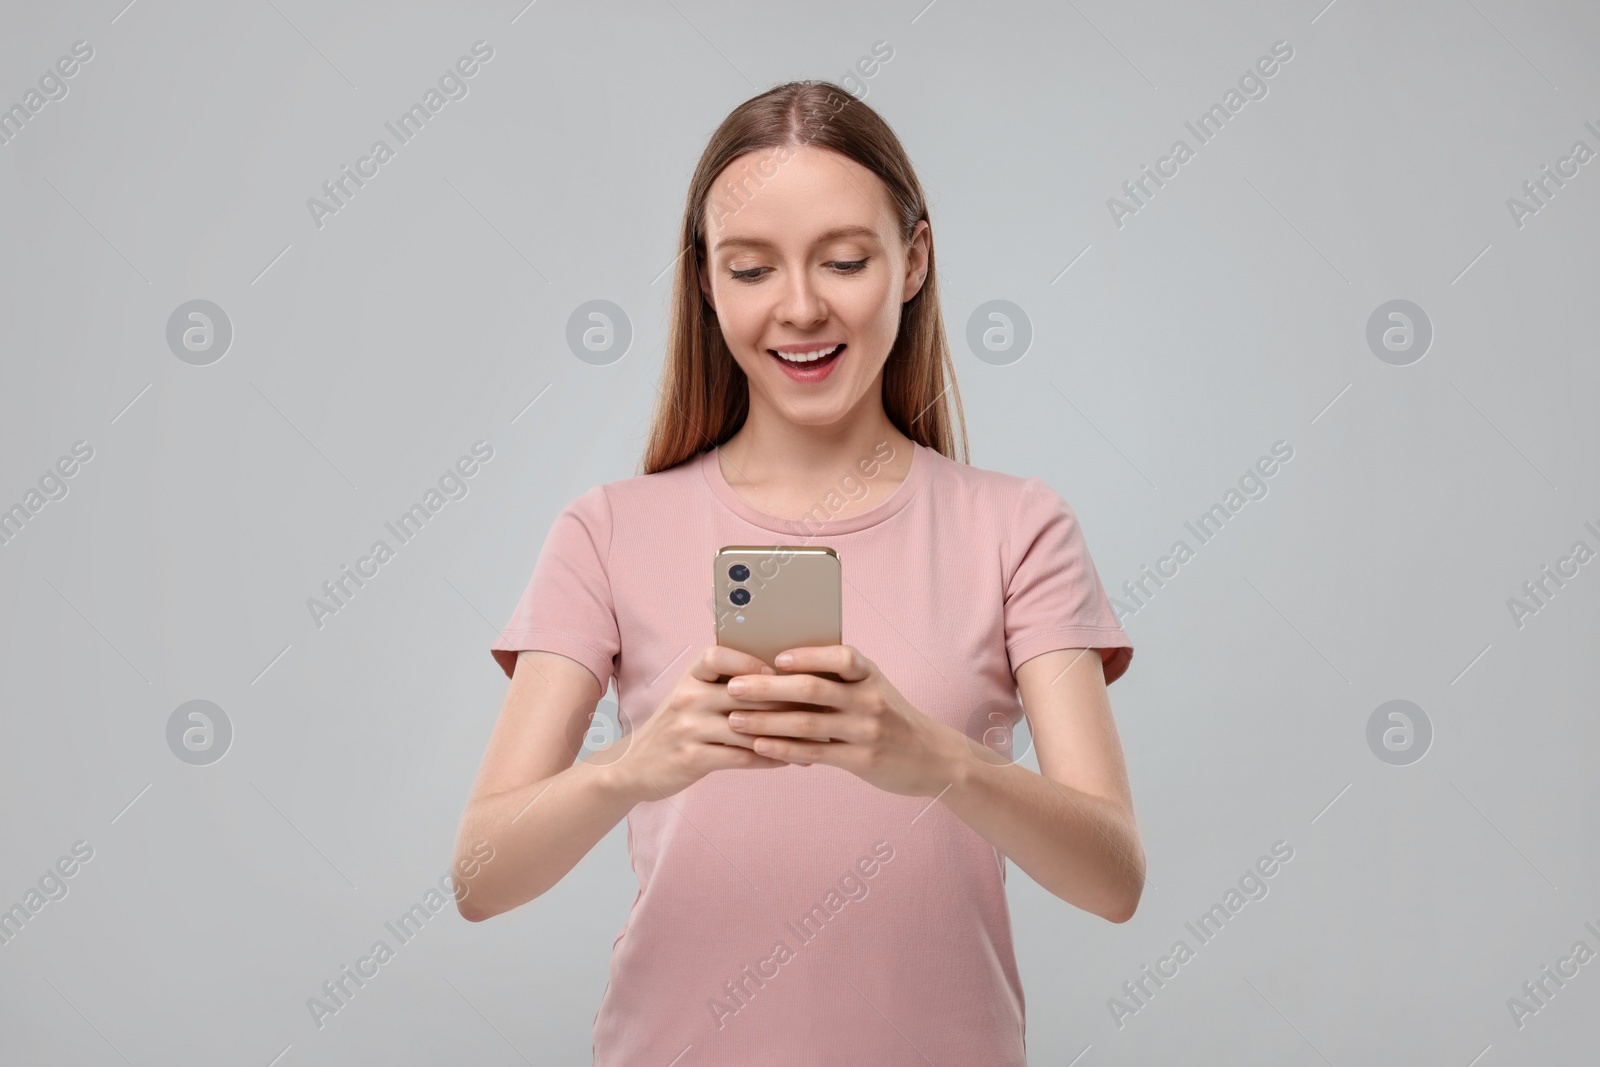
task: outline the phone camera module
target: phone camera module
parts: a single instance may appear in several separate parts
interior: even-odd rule
[[[749,603],[751,596],[749,590],[742,588],[735,588],[730,592],[729,597],[730,601],[734,604],[741,607]]]
[[[728,573],[730,578],[736,582],[742,582],[747,580],[750,576],[750,571],[748,567],[740,562],[731,566]]]

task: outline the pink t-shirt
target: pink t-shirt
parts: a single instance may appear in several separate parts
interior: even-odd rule
[[[638,803],[628,817],[628,847],[640,890],[612,950],[609,979],[594,1022],[594,1067],[760,1067],[809,1064],[1025,1067],[1024,998],[1013,953],[1003,856],[976,831],[932,798],[892,795],[837,767],[822,765],[716,772],[664,800]],[[672,690],[692,655],[715,640],[711,601],[713,553],[732,544],[818,544],[834,547],[841,562],[843,633],[919,711],[1011,755],[1011,728],[1022,718],[1013,671],[1031,657],[1060,648],[1100,648],[1108,683],[1126,672],[1132,644],[1113,614],[1073,511],[1043,480],[982,470],[917,444],[908,476],[889,498],[864,513],[814,521],[789,521],[762,514],[727,485],[713,449],[660,473],[601,484],[573,500],[552,524],[527,588],[492,653],[509,676],[519,649],[558,652],[586,666],[604,686],[614,675],[622,715],[636,729]],[[841,475],[841,491],[813,514],[837,512],[876,465]]]

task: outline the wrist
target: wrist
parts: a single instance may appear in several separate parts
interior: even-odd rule
[[[966,736],[950,727],[945,727],[950,731],[941,770],[942,785],[940,795],[943,800],[951,800],[967,794],[973,787],[978,777],[987,766],[982,757],[988,751]]]
[[[610,801],[627,809],[646,798],[642,794],[648,791],[647,785],[633,774],[625,753],[608,753],[603,750],[582,763],[587,770],[593,788]]]

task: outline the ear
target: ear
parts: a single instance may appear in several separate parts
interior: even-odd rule
[[[927,276],[929,255],[931,244],[931,229],[927,220],[918,220],[907,249],[906,274],[902,292],[902,303],[909,301],[919,292]]]
[[[715,310],[715,306],[710,277],[702,260],[697,271],[700,289],[707,303]]]

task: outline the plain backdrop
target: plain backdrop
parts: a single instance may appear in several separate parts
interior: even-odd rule
[[[657,383],[684,190],[708,134],[740,101],[788,79],[851,80],[900,135],[929,194],[943,302],[977,466],[1043,478],[1071,503],[1136,648],[1129,674],[1111,688],[1150,869],[1141,909],[1122,926],[1076,910],[1009,868],[1031,1063],[1546,1064],[1587,1062],[1600,1031],[1600,962],[1572,963],[1540,1007],[1523,986],[1600,936],[1596,703],[1600,529],[1594,299],[1600,220],[1600,10],[1586,3],[1468,0],[1173,3],[627,3],[15,2],[0,4],[0,106],[23,105],[0,146],[0,508],[22,507],[1,548],[0,906],[31,915],[0,949],[0,1061],[63,1064],[585,1063],[611,947],[635,893],[622,824],[543,898],[477,926],[444,909],[403,945],[386,928],[438,884],[506,683],[487,650],[523,589],[553,516],[592,484],[635,475]],[[1293,857],[1204,945],[1187,929],[1281,841]],[[406,544],[385,531],[480,441],[493,454]],[[387,128],[478,43],[493,53],[404,145]],[[1188,129],[1280,43],[1292,54],[1206,143]],[[307,1003],[382,938],[395,955],[321,1026]],[[382,538],[395,552],[335,614],[306,606]],[[395,152],[336,213],[307,206],[382,138]],[[1137,1011],[1118,1019],[1113,1000],[1183,939],[1194,953]],[[1140,204],[1123,191],[1182,140],[1193,154]],[[1194,554],[1137,602],[1122,591],[1183,539]],[[568,342],[595,300],[619,344],[599,355]],[[1294,451],[1254,497],[1228,495],[1279,441]],[[1185,526],[1219,503],[1231,517],[1204,545]],[[991,350],[968,340],[997,324],[1028,346]]]

